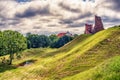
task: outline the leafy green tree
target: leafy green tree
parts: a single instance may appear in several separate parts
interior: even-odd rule
[[[4,45],[2,44],[4,44],[3,40],[4,42],[3,34],[0,30],[0,56],[6,55],[5,54],[6,52],[4,50]]]
[[[49,36],[50,40],[53,42],[57,41],[59,38],[57,37],[58,36],[53,34]]]
[[[9,63],[11,66],[14,55],[14,53],[17,53],[27,48],[26,39],[23,35],[16,31],[7,30],[3,32],[2,31],[2,35],[1,39],[2,45],[1,44],[2,48],[1,46],[2,55],[3,54],[7,53],[11,55],[9,56],[10,58]]]
[[[51,42],[48,36],[35,34],[29,34],[27,37],[27,41],[28,45],[27,43],[29,49],[30,48],[35,48],[44,47],[48,47],[49,46]]]
[[[48,47],[51,43],[51,41],[48,36],[43,35],[39,35],[39,45],[38,43],[39,47]]]
[[[51,47],[53,48],[58,48],[63,46],[74,38],[71,37],[69,36],[64,35],[66,36],[64,36],[60,38],[58,38],[60,39],[53,44],[55,45]]]
[[[54,47],[55,44],[58,40],[59,39],[57,35],[53,35],[53,34],[49,36],[49,38],[51,41],[50,47]]]

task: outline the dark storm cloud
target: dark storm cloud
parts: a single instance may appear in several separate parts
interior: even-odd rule
[[[115,11],[120,11],[120,0],[111,0],[107,1],[109,0],[104,0],[102,3],[97,5],[98,6],[102,5],[103,6],[106,8],[111,9]],[[106,3],[112,4],[110,5],[106,5]]]
[[[85,12],[87,13],[82,14],[84,13],[81,14],[77,17],[73,17],[67,20],[72,20],[73,21],[83,19],[91,17],[93,14],[90,12]]]
[[[118,11],[120,11],[120,0],[111,0],[110,2],[114,3],[113,4],[113,6],[109,7],[112,9]]]
[[[38,21],[46,22],[50,22],[52,20],[46,19],[41,19]]]
[[[103,22],[106,22],[117,23],[119,22],[120,24],[120,18],[111,17],[107,16],[103,16],[102,18]]]
[[[38,15],[44,16],[48,15],[52,15],[51,14],[49,10],[49,6],[46,6],[40,9],[40,8],[37,9],[30,7],[27,9],[22,13],[16,13],[15,16],[19,18],[25,18],[32,17]]]
[[[4,23],[0,23],[0,27],[6,25]]]
[[[72,17],[68,19],[60,19],[62,20],[58,23],[63,24],[71,24],[77,20],[81,20],[92,16],[93,14],[89,12],[82,14],[77,17]],[[74,26],[74,25],[73,24],[73,26]]]
[[[19,21],[13,21],[8,24],[9,25],[16,25],[20,23]]]
[[[34,26],[33,29],[41,29],[41,27],[39,26]]]
[[[59,6],[65,10],[72,12],[79,13],[81,11],[78,9],[74,9],[69,7],[71,6],[68,6],[62,3],[59,3]]]
[[[5,27],[5,25],[6,25],[4,21],[5,21],[4,16],[0,14],[0,29]]]
[[[85,24],[82,22],[78,23],[73,23],[68,25],[67,28],[71,28],[72,26],[72,28],[77,27],[83,27]]]
[[[49,27],[57,27],[57,25],[53,24],[51,25],[46,25]]]
[[[83,0],[84,2],[88,1],[93,2],[95,2],[95,0]]]
[[[63,19],[58,23],[63,24],[68,24],[73,23],[73,20],[69,19]]]
[[[95,0],[82,0],[85,1],[90,1],[95,2]]]
[[[20,3],[21,2],[29,2],[33,0],[15,0],[15,1]]]
[[[93,14],[91,12],[87,12],[81,15],[77,18],[75,19],[81,19],[91,17]]]
[[[12,25],[16,27],[16,25],[20,23],[20,20],[15,18],[9,18],[1,17],[0,24],[0,28],[8,28],[10,24],[11,25]]]
[[[93,24],[94,24],[94,20],[86,20],[86,23]]]
[[[9,27],[5,25],[7,24],[0,22],[0,29],[4,28],[8,28]]]

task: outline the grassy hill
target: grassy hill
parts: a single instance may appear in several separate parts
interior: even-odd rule
[[[77,74],[73,76],[62,79],[65,80],[120,80],[120,56],[116,56],[116,57],[111,58],[113,59],[109,59],[105,61],[99,65],[91,69],[85,71]]]
[[[0,80],[63,80],[61,79],[66,80],[120,80],[120,76],[119,78],[120,72],[120,47],[120,26],[113,27],[106,30],[101,31],[93,35],[81,35],[61,48],[59,49],[42,48],[38,49],[34,49],[26,50],[23,52],[22,53],[22,59],[17,60],[16,58],[12,66],[5,65],[1,65],[0,63]],[[25,65],[24,66],[20,66],[21,63],[25,63],[27,61],[35,61],[31,64]]]

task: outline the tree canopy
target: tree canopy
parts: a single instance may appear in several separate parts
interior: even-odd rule
[[[28,37],[27,38],[28,48],[35,48],[44,47],[48,47],[51,43],[51,42],[48,36],[35,34],[30,34],[26,36]]]
[[[9,64],[12,64],[12,60],[15,52],[16,53],[17,53],[27,48],[26,39],[23,35],[16,31],[6,30],[7,31],[0,32],[0,55],[10,54],[10,57]]]
[[[63,46],[67,43],[73,39],[73,37],[69,36],[65,36],[67,35],[64,36],[60,38],[55,42],[54,43],[52,46],[52,48],[58,48]]]

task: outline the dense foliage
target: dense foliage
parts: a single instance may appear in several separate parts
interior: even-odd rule
[[[0,55],[10,54],[10,57],[9,64],[13,63],[12,62],[12,58],[13,60],[14,53],[17,53],[27,48],[26,41],[26,39],[23,35],[16,31],[6,30],[7,31],[0,32]]]
[[[35,34],[27,33],[27,36],[26,34],[28,48],[33,48],[46,47],[57,48],[61,47],[73,39],[73,37],[69,36],[64,36],[60,38],[59,38],[55,35],[45,36],[47,35],[41,35]],[[76,37],[76,36],[75,35],[75,37]]]
[[[58,41],[54,42],[54,45],[53,43],[51,47],[54,48],[59,48],[63,46],[74,38],[70,37],[71,36],[64,36],[60,38],[59,37]]]
[[[44,47],[48,47],[49,46],[51,42],[48,36],[35,34],[29,34],[28,36],[27,34],[27,38],[28,48],[35,48]]]
[[[64,36],[59,38],[57,35],[53,35],[53,34],[49,36],[43,35],[42,35],[27,33],[25,38],[23,35],[16,31],[7,30],[5,31],[0,31],[0,56],[7,55],[5,54],[10,54],[10,57],[9,64],[12,64],[12,60],[14,56],[15,53],[18,54],[18,52],[23,51],[23,50],[29,48],[27,49],[32,48],[38,48],[42,47],[42,48],[46,47],[57,48],[61,47],[73,39],[73,37],[69,36]]]
[[[53,48],[54,48],[55,43],[60,39],[55,35],[50,35],[49,37],[51,41],[50,47]]]

